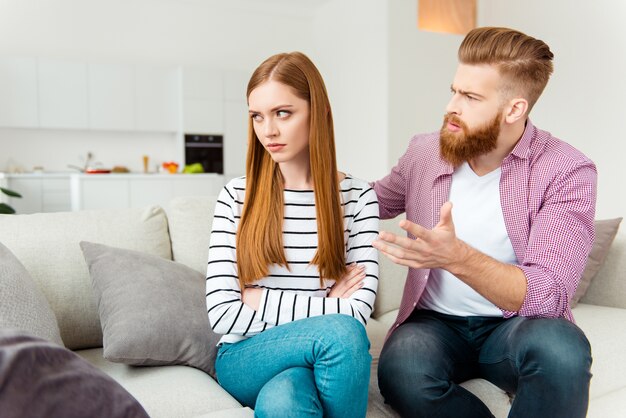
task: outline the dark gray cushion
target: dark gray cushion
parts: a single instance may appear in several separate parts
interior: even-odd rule
[[[19,418],[67,418],[100,417],[148,418],[147,414],[141,405],[117,382],[70,350],[46,340],[35,337],[20,330],[10,329],[1,329],[0,334],[0,415],[4,417]]]
[[[184,265],[153,255],[81,241],[80,245],[87,263],[95,292],[102,327],[104,357],[110,361],[134,365],[188,365],[202,370],[215,377],[214,365],[216,353],[216,345],[220,337],[210,329],[206,307],[204,275]]]
[[[35,282],[22,264],[7,247],[0,243],[0,328],[15,328],[27,331],[29,334],[63,345],[56,318],[47,300]]]

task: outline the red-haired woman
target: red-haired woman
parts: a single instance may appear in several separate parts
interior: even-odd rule
[[[207,277],[207,307],[210,322],[215,332],[222,334],[216,364],[218,382],[244,405],[254,408],[257,416],[281,417],[296,416],[365,417],[371,357],[368,352],[369,344],[364,326],[372,311],[377,290],[378,272],[377,253],[371,244],[377,236],[379,216],[376,195],[367,183],[337,171],[332,115],[327,93],[320,72],[304,54],[295,52],[271,56],[255,70],[248,84],[247,95],[250,118],[246,176],[231,180],[221,192],[216,207],[211,236]]]

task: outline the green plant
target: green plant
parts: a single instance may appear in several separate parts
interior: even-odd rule
[[[0,214],[14,214],[15,210],[9,205],[5,203],[0,202]],[[8,196],[16,198],[21,198],[22,196],[18,193],[14,191],[4,188],[0,187],[0,191]]]

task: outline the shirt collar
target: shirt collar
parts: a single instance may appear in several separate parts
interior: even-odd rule
[[[523,133],[521,137],[517,143],[514,147],[510,154],[515,156],[521,159],[527,159],[530,155],[531,147],[533,139],[535,136],[536,128],[529,119],[527,119],[525,128]]]

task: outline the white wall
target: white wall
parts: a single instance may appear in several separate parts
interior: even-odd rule
[[[619,168],[626,153],[626,137],[621,123],[626,113],[626,76],[626,25],[626,2],[610,0],[587,1],[577,0],[529,0],[522,2],[515,0],[479,0],[479,25],[513,27],[546,41],[555,55],[555,72],[543,95],[531,113],[531,119],[537,126],[570,143],[582,151],[595,161],[599,170],[597,212],[597,218],[626,216],[626,196],[620,190],[626,175]],[[456,52],[462,36],[423,32],[416,29],[416,0],[393,0],[389,2],[389,24],[390,78],[389,103],[389,161],[393,164],[405,149],[411,134],[439,129],[456,63]]]
[[[387,173],[388,167],[386,163],[388,148],[387,94],[389,75],[387,49],[388,20],[386,2],[378,0],[333,0],[318,9],[313,24],[315,53],[311,56],[319,67],[324,78],[331,101],[335,126],[338,167],[354,176],[368,180],[376,180]]]
[[[0,4],[0,55],[54,57],[95,62],[162,64],[251,72],[261,61],[274,53],[295,50],[311,50],[312,40],[311,22],[314,9],[304,4],[296,6],[287,0],[266,0],[262,3],[253,0],[92,0],[2,0]],[[92,151],[105,166],[124,165],[138,171],[142,169],[141,154],[149,154],[153,161],[175,159],[181,154],[173,134],[160,134],[75,131],[0,129],[0,171],[16,166],[30,171],[34,165],[43,165],[46,170],[65,170],[67,164],[78,164],[78,156]],[[241,118],[245,124],[245,112]]]
[[[405,151],[411,137],[417,133],[436,131],[440,129],[445,111],[445,106],[450,96],[450,86],[456,66],[456,50],[463,36],[419,31],[417,27],[417,0],[389,0],[389,7],[389,100],[388,112],[389,126],[389,154],[388,163],[391,168]]]
[[[622,191],[626,176],[620,167],[626,154],[626,132],[623,128],[624,115],[626,115],[626,76],[626,1],[598,0],[591,2],[580,0],[529,0],[522,2],[510,0],[481,0],[480,8],[483,12],[480,17],[482,24],[514,27],[541,39],[548,44],[555,55],[555,72],[544,93],[531,114],[534,123],[581,150],[596,163],[598,170],[598,187],[597,218],[626,216],[626,196]]]
[[[99,62],[170,64],[201,68],[230,69],[250,74],[261,61],[277,52],[299,50],[309,55],[318,66],[326,81],[334,110],[339,168],[354,175],[370,179],[381,177],[387,171],[387,9],[386,2],[378,0],[318,0],[314,2],[298,0],[132,0],[5,0],[0,3],[0,54],[24,56],[48,56]],[[141,170],[141,155],[148,154],[155,161],[174,159],[180,154],[173,134],[158,135],[108,132],[0,129],[0,170],[17,166],[30,171],[34,165],[42,165],[48,170],[64,170],[67,164],[75,164],[79,155],[92,151],[105,166],[125,165],[134,170]],[[233,166],[232,161],[240,157],[242,172],[245,156],[233,156],[226,142],[225,147],[227,166]],[[245,123],[246,114],[240,119]]]
[[[176,64],[250,72],[266,57],[280,51],[302,50],[318,64],[327,84],[335,117],[339,167],[366,180],[382,177],[403,153],[412,134],[439,129],[456,63],[456,51],[463,36],[423,32],[416,29],[417,0],[228,0],[4,0],[0,2],[0,54],[59,57],[104,62],[128,62]],[[626,102],[621,98],[626,90],[626,2],[611,0],[555,0],[547,1],[479,0],[479,24],[512,26],[547,41],[555,53],[555,74],[531,116],[534,123],[582,150],[597,163],[599,172],[598,218],[625,215],[626,199],[619,190],[624,174],[617,170],[626,145],[619,123],[626,112]],[[140,170],[140,156],[144,153],[168,160],[177,151],[170,135],[21,130],[0,130],[0,170],[6,167],[10,155],[28,167],[42,164],[51,169],[62,169],[90,150],[106,165],[122,163]]]

